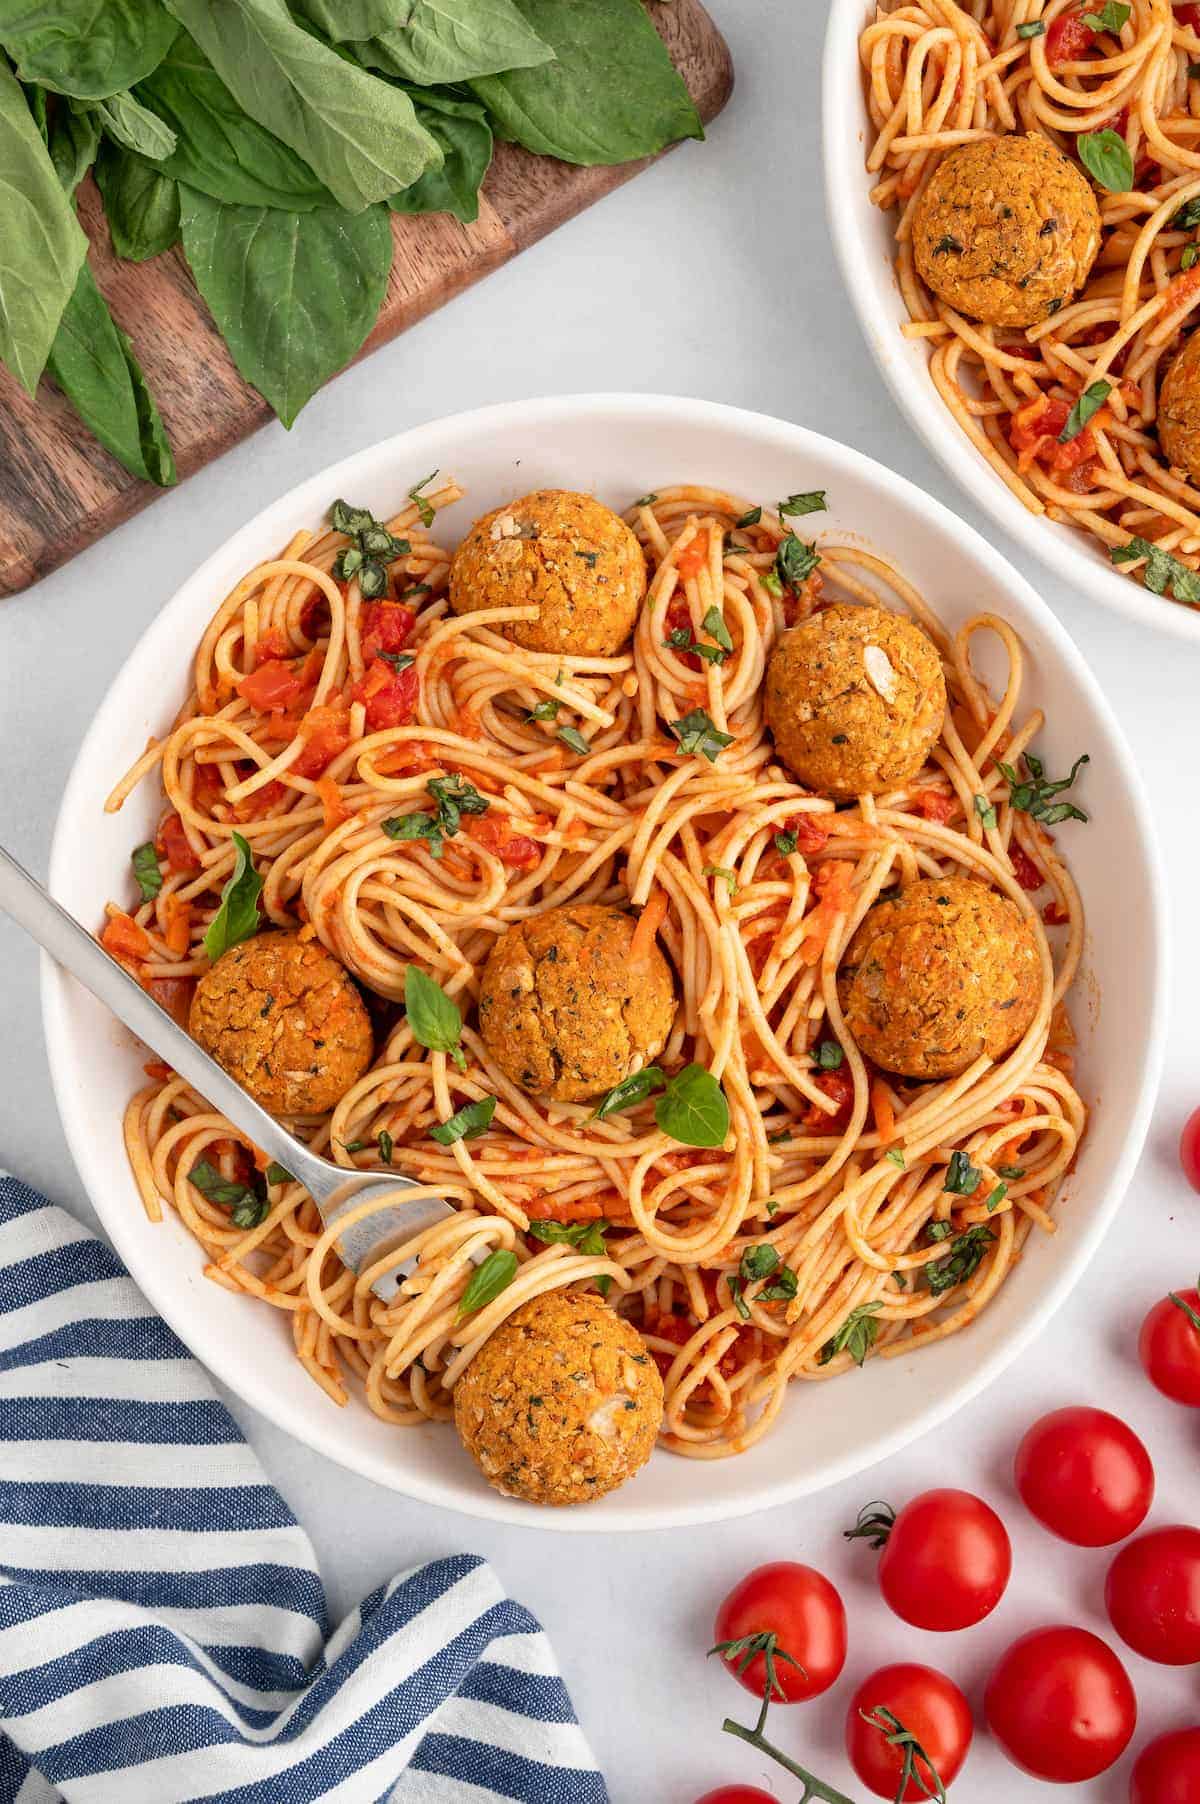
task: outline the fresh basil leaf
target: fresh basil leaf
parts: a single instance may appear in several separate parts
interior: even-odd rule
[[[998,817],[994,806],[985,794],[976,794],[973,799],[974,809],[984,828],[989,830],[996,828]]]
[[[620,1082],[606,1093],[594,1111],[593,1119],[605,1119],[645,1100],[651,1093],[664,1087],[666,1080],[661,1068],[652,1065],[644,1067]]]
[[[480,188],[493,156],[493,134],[485,111],[479,103],[436,88],[412,90],[411,96],[418,121],[437,143],[443,156],[442,168],[429,171],[413,184],[389,197],[391,211],[407,215],[446,212],[468,225],[478,218]]]
[[[427,781],[427,790],[437,806],[437,824],[442,834],[448,838],[458,832],[463,814],[482,815],[488,811],[489,801],[457,772],[445,778],[432,778]]]
[[[798,1278],[796,1272],[789,1266],[783,1264],[772,1278],[770,1283],[764,1286],[757,1294],[757,1300],[765,1302],[770,1301],[790,1301],[798,1294]]]
[[[720,608],[714,604],[706,613],[702,622],[702,628],[725,652],[732,652],[734,648],[732,639]]]
[[[794,494],[779,502],[777,510],[781,517],[797,517],[820,511],[825,511],[827,507],[827,492],[822,490]]]
[[[406,497],[418,508],[418,516],[423,526],[427,531],[433,525],[437,512],[424,493],[429,484],[433,482],[439,473],[437,468],[410,487]]]
[[[133,85],[157,66],[179,29],[157,0],[54,0],[0,0],[0,41],[17,66],[18,78],[82,100],[101,100]]]
[[[589,755],[592,749],[588,742],[579,730],[572,726],[565,726],[558,729],[555,736],[577,754],[583,756]]]
[[[577,164],[616,164],[654,153],[683,138],[703,138],[703,127],[686,87],[639,0],[518,0],[519,10],[534,33],[553,49],[555,60],[534,69],[514,68],[471,81],[502,134],[531,150]]]
[[[394,1143],[392,1135],[386,1130],[380,1130],[377,1139],[379,1157],[382,1163],[389,1166],[393,1163]]]
[[[223,888],[219,907],[205,934],[204,944],[207,955],[214,963],[229,949],[252,937],[258,932],[260,921],[258,902],[264,883],[254,868],[250,846],[243,836],[234,832],[232,837],[236,855],[233,871]]]
[[[972,1164],[967,1154],[961,1149],[954,1149],[947,1168],[943,1191],[963,1196],[971,1196],[978,1186],[982,1175],[981,1170]]]
[[[507,1249],[496,1249],[475,1269],[459,1303],[459,1316],[476,1312],[491,1302],[509,1286],[517,1274],[518,1262],[514,1253]]]
[[[1026,1168],[1018,1165],[1005,1165],[997,1168],[999,1174],[1002,1178],[1015,1181],[1026,1175]]]
[[[184,249],[195,280],[242,375],[261,392],[287,427],[314,392],[357,353],[378,315],[391,266],[392,240],[386,209],[375,206],[353,217],[335,208],[294,215],[265,208],[224,206],[194,189],[181,189],[181,221]]]
[[[776,553],[775,570],[781,582],[787,587],[797,590],[822,561],[815,544],[807,544],[789,531],[780,543]]]
[[[386,26],[371,36],[369,42],[356,42],[351,48],[359,60],[389,75],[424,85],[464,81],[509,70],[537,67],[553,60],[555,51],[537,34],[513,0],[400,0]],[[302,0],[306,8],[322,0]]]
[[[668,729],[678,740],[681,753],[703,756],[710,762],[715,762],[721,750],[733,742],[733,735],[719,732],[705,710],[696,709],[677,721],[668,723]]]
[[[428,169],[439,166],[442,154],[432,137],[418,123],[409,97],[396,87],[368,74],[307,32],[292,19],[283,0],[163,0],[171,13],[184,24],[246,112],[300,155],[343,208],[354,215],[414,182]]]
[[[560,701],[545,699],[535,705],[525,718],[527,723],[531,723],[539,721],[551,721],[555,719],[562,705]]]
[[[997,1238],[995,1231],[984,1223],[976,1223],[956,1238],[945,1257],[927,1264],[922,1270],[931,1295],[940,1296],[957,1285],[967,1282],[981,1264],[990,1243]]]
[[[266,1197],[250,1185],[234,1180],[227,1180],[204,1158],[192,1165],[188,1173],[189,1180],[207,1200],[231,1211],[231,1224],[243,1228],[251,1228],[260,1224],[270,1211]]]
[[[693,1062],[669,1081],[655,1108],[655,1120],[660,1130],[682,1144],[705,1148],[717,1148],[723,1144],[729,1130],[729,1106],[719,1083],[702,1065]]]
[[[1007,1184],[1002,1181],[997,1184],[988,1195],[985,1206],[989,1214],[993,1212],[1004,1199],[1007,1194]]]
[[[96,115],[109,137],[129,150],[155,161],[160,161],[169,156],[176,146],[175,133],[157,115],[125,90],[110,97],[94,103]]]
[[[445,1122],[430,1128],[430,1136],[438,1143],[449,1146],[459,1141],[479,1137],[487,1131],[496,1110],[497,1100],[495,1096],[486,1096],[459,1109]]]
[[[407,967],[405,978],[405,1010],[409,1025],[417,1042],[429,1050],[438,1051],[451,1055],[460,1069],[465,1069],[466,1060],[461,1048],[462,1016],[457,1006],[436,981],[411,962]]]
[[[782,856],[787,857],[795,853],[798,845],[798,834],[793,830],[778,830],[773,836],[773,842],[777,850]]]
[[[1072,766],[1066,778],[1055,781],[1046,780],[1041,760],[1028,751],[1023,758],[1030,775],[1029,780],[1022,780],[1013,766],[998,760],[998,767],[1009,785],[1011,806],[1016,810],[1028,813],[1032,819],[1046,825],[1052,825],[1066,819],[1075,819],[1085,822],[1090,818],[1072,802],[1051,803],[1050,798],[1073,786],[1081,767],[1091,761],[1088,754],[1081,755]]]
[[[825,1365],[840,1352],[847,1351],[860,1368],[877,1336],[879,1324],[873,1317],[883,1306],[881,1298],[859,1305],[851,1311],[832,1338],[824,1344],[818,1357],[818,1364]]]
[[[1184,247],[1181,253],[1180,264],[1181,270],[1185,271],[1193,267],[1200,259],[1200,244],[1193,242]]]
[[[528,1230],[530,1235],[546,1244],[565,1244],[588,1256],[606,1256],[605,1234],[606,1222],[594,1221],[567,1223],[551,1221],[531,1221]]]
[[[268,1184],[274,1186],[294,1182],[294,1177],[287,1169],[277,1162],[272,1161],[267,1167],[265,1177]]]
[[[844,1050],[838,1042],[831,1040],[821,1040],[813,1051],[814,1061],[818,1068],[825,1070],[839,1069],[844,1061]]]
[[[759,524],[762,518],[763,509],[760,505],[751,508],[734,522],[734,529],[744,529]]]
[[[1110,553],[1111,562],[1118,564],[1145,558],[1146,562],[1142,575],[1143,585],[1154,594],[1163,595],[1169,588],[1176,601],[1190,605],[1200,605],[1200,573],[1156,545],[1139,537],[1134,537],[1125,545],[1113,548]]]
[[[905,1167],[905,1157],[903,1151],[897,1148],[894,1148],[887,1151],[885,1156],[888,1160],[902,1169]]]
[[[415,812],[402,816],[385,819],[381,824],[385,834],[394,841],[428,841],[431,856],[438,858],[442,857],[444,844],[442,831],[435,817],[427,812]]]
[[[1044,21],[1036,20],[1016,26],[1016,34],[1018,38],[1028,39],[1045,34],[1046,28]]]
[[[737,894],[738,886],[736,873],[727,867],[712,865],[704,867],[703,875],[714,877],[724,882],[731,897]]]
[[[0,56],[0,190],[5,196],[3,229],[0,233],[0,358],[30,395],[34,394],[63,315],[75,289],[87,253],[87,241],[24,96],[6,61]]]
[[[308,19],[326,38],[335,43],[369,38],[377,33],[406,22],[412,11],[413,0],[294,0],[292,11]]]
[[[744,1287],[741,1279],[735,1276],[728,1281],[730,1296],[739,1317],[746,1322],[751,1321],[751,1312],[744,1296]]]
[[[86,262],[79,274],[75,290],[65,310],[47,360],[47,371],[95,437],[133,474],[166,488],[177,481],[176,467],[163,422],[127,336],[117,326]]]
[[[1104,379],[1092,384],[1082,392],[1071,409],[1063,429],[1059,435],[1058,443],[1067,443],[1073,440],[1101,408],[1111,391],[1113,385]]]
[[[1078,154],[1085,167],[1095,180],[1109,192],[1127,192],[1133,187],[1134,172],[1132,155],[1124,138],[1110,127],[1097,132],[1080,134],[1076,140]]]
[[[147,842],[134,850],[131,859],[132,867],[139,886],[143,902],[154,900],[162,890],[163,876],[154,842]]]
[[[89,106],[70,103],[60,104],[54,108],[53,120],[39,121],[53,163],[65,192],[72,197],[85,174],[95,162],[101,139],[97,110]]]
[[[1082,23],[1096,33],[1105,33],[1118,34],[1130,17],[1132,7],[1123,0],[1105,0],[1103,7],[1097,12],[1083,12]]]
[[[95,177],[102,196],[114,251],[123,260],[142,261],[172,248],[179,238],[179,193],[177,183],[154,164],[105,142],[96,157]]]
[[[771,1274],[780,1264],[780,1257],[776,1248],[768,1242],[753,1245],[745,1249],[739,1263],[739,1274],[744,1282],[755,1282]]]

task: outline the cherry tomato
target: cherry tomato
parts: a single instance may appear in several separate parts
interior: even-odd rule
[[[1106,1411],[1088,1407],[1067,1407],[1042,1416],[1028,1431],[1016,1451],[1014,1473],[1017,1489],[1030,1512],[1053,1533],[1077,1546],[1105,1546],[1127,1537],[1139,1527],[1151,1506],[1155,1485],[1153,1465],[1143,1443],[1125,1423]]]
[[[958,1685],[936,1670],[919,1664],[899,1663],[878,1669],[860,1684],[848,1707],[845,1728],[847,1754],[858,1778],[875,1794],[893,1801],[927,1799],[935,1793],[930,1768],[934,1768],[944,1787],[949,1787],[963,1766],[973,1737],[973,1721],[968,1703]],[[891,1739],[905,1732],[916,1740],[917,1747]],[[902,1728],[894,1728],[880,1711],[888,1713]]]
[[[1191,1727],[1162,1735],[1143,1749],[1135,1763],[1130,1782],[1130,1804],[1200,1804],[1200,1727]]]
[[[695,1801],[695,1804],[778,1804],[772,1795],[758,1788],[739,1785],[730,1785],[711,1790]]]
[[[1188,1119],[1183,1128],[1180,1141],[1180,1158],[1185,1175],[1193,1188],[1200,1192],[1200,1108],[1197,1108]]]
[[[1148,1531],[1120,1550],[1109,1567],[1105,1587],[1105,1602],[1109,1617],[1122,1640],[1146,1658],[1163,1664],[1182,1665],[1200,1661],[1200,1529],[1181,1524]]]
[[[940,1488],[921,1494],[898,1512],[880,1558],[878,1576],[881,1593],[892,1610],[905,1621],[923,1629],[946,1632],[962,1629],[982,1620],[995,1607],[1007,1586],[1012,1566],[1011,1544],[1001,1519],[987,1503],[967,1491]]]
[[[1011,1762],[1037,1778],[1058,1782],[1077,1782],[1097,1776],[1117,1760],[1129,1742],[1136,1724],[1137,1706],[1133,1688],[1121,1662],[1104,1641],[1082,1628],[1061,1625],[1029,1632],[1005,1651],[989,1677],[985,1695],[985,1710],[992,1733]]]
[[[1175,1401],[1200,1408],[1200,1289],[1188,1289],[1171,1293],[1154,1305],[1145,1318],[1139,1336],[1138,1350],[1142,1365],[1153,1384],[1165,1395]]]
[[[766,1637],[774,1637],[771,1649],[776,1684],[772,1694],[777,1700],[791,1703],[815,1697],[829,1688],[839,1676],[846,1658],[847,1639],[845,1607],[835,1587],[816,1569],[793,1562],[773,1562],[753,1570],[729,1594],[718,1609],[712,1638],[730,1669],[745,1688],[762,1698],[767,1686]],[[752,1654],[743,1667],[744,1655]]]

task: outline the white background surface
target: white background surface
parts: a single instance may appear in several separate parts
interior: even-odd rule
[[[841,1719],[854,1682],[882,1660],[913,1657],[943,1666],[978,1705],[991,1657],[1035,1623],[1071,1619],[1101,1631],[1104,1554],[1067,1549],[1027,1520],[1008,1479],[1015,1440],[1039,1410],[1074,1401],[1099,1402],[1124,1414],[1147,1440],[1159,1473],[1153,1521],[1197,1519],[1199,1421],[1150,1389],[1135,1360],[1136,1328],[1146,1307],[1167,1289],[1193,1282],[1200,1259],[1200,1202],[1181,1180],[1175,1151],[1181,1121],[1200,1098],[1200,992],[1192,931],[1200,873],[1195,790],[1200,652],[1104,613],[1000,541],[1061,615],[1121,713],[1155,806],[1175,911],[1176,991],[1162,1095],[1146,1153],[1115,1231],[1067,1308],[1004,1379],[939,1433],[857,1481],[801,1504],[721,1527],[645,1537],[553,1537],[431,1512],[342,1473],[235,1403],[234,1411],[317,1545],[335,1614],[397,1569],[453,1548],[478,1549],[548,1626],[616,1804],[688,1804],[708,1787],[737,1780],[794,1800],[795,1782],[719,1731],[722,1715],[752,1701],[704,1657],[717,1601],[746,1569],[766,1558],[796,1558],[821,1566],[841,1585],[851,1617],[848,1673],[825,1699],[774,1714],[779,1744],[856,1799],[863,1797],[841,1753]],[[713,0],[738,64],[738,90],[704,146],[685,147],[324,391],[290,435],[274,424],[24,597],[0,603],[0,839],[42,875],[59,793],[90,713],[143,626],[220,537],[322,465],[405,426],[473,405],[539,393],[624,389],[704,395],[792,418],[850,443],[903,472],[982,526],[896,413],[869,362],[840,290],[824,223],[817,159],[820,7],[767,0]],[[839,1539],[861,1502],[883,1495],[898,1503],[932,1482],[982,1490],[1003,1512],[1015,1541],[1015,1580],[991,1620],[962,1636],[926,1636],[891,1617],[874,1592],[870,1551]],[[33,947],[0,920],[0,1161],[85,1218],[90,1213],[57,1124],[42,1045]],[[1142,1708],[1135,1748],[1161,1729],[1200,1721],[1194,1676],[1127,1656]],[[953,1804],[1020,1804],[1054,1795],[1009,1767],[981,1730]],[[1125,1804],[1130,1758],[1069,1796]],[[1104,796],[1094,795],[1094,832],[1104,832]]]

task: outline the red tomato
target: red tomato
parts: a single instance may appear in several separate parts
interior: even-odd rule
[[[1037,891],[1044,886],[1045,878],[1034,862],[1019,844],[1013,843],[1009,846],[1009,854],[1014,874],[1019,885],[1028,892]]]
[[[1123,1421],[1103,1410],[1082,1406],[1059,1409],[1042,1417],[1027,1431],[1017,1450],[1013,1469],[1017,1488],[1027,1508],[1050,1531],[1076,1546],[1106,1546],[1127,1537],[1139,1527],[1151,1506],[1155,1485],[1153,1465],[1143,1443]]]
[[[1143,1749],[1135,1763],[1130,1781],[1130,1804],[1200,1804],[1200,1727],[1190,1727],[1162,1735]]]
[[[419,681],[415,666],[410,665],[398,671],[382,657],[376,657],[367,668],[363,676],[355,682],[350,691],[351,700],[365,702],[366,727],[371,733],[409,724],[414,717],[419,694]]]
[[[743,1669],[742,1656],[758,1638],[774,1636],[775,1697],[783,1702],[798,1702],[817,1696],[834,1683],[844,1666],[847,1645],[845,1608],[838,1591],[821,1573],[806,1565],[782,1561],[757,1567],[730,1592],[719,1608],[714,1626],[713,1643],[743,1687],[762,1698],[767,1684],[765,1653],[755,1653]],[[723,1645],[739,1642],[748,1644],[739,1650]]]
[[[1129,1742],[1136,1724],[1137,1706],[1133,1688],[1121,1662],[1104,1641],[1082,1628],[1059,1625],[1024,1634],[1005,1651],[989,1677],[985,1695],[986,1717],[995,1738],[1013,1764],[1036,1777],[1056,1782],[1077,1782],[1097,1776],[1117,1760]]]
[[[1175,1401],[1200,1408],[1200,1288],[1171,1293],[1153,1306],[1142,1324],[1138,1346],[1141,1362],[1152,1383],[1165,1395]]]
[[[514,869],[530,869],[542,858],[543,846],[530,837],[514,831],[509,817],[489,808],[488,814],[465,817],[463,827],[470,838],[499,857],[504,864]]]
[[[159,825],[155,840],[156,850],[172,872],[179,874],[194,874],[202,868],[201,862],[187,838],[180,815],[174,810],[165,815]]]
[[[859,1779],[875,1794],[898,1803],[933,1797],[936,1789],[929,1770],[932,1766],[944,1787],[948,1787],[960,1772],[972,1742],[973,1722],[967,1700],[957,1685],[939,1671],[922,1665],[901,1663],[880,1668],[860,1684],[848,1707],[845,1726],[846,1752]],[[913,1750],[915,1768],[900,1789],[905,1767],[905,1745],[894,1745],[888,1738],[903,1731],[913,1735],[920,1750]],[[886,1710],[902,1727],[898,1730],[873,1713]]]
[[[944,1632],[962,1629],[982,1620],[999,1602],[1011,1574],[1012,1557],[1009,1537],[997,1513],[983,1499],[961,1490],[935,1489],[918,1496],[898,1512],[880,1558],[878,1577],[881,1593],[892,1610],[905,1621],[924,1629]]]
[[[664,637],[668,640],[675,631],[686,631],[690,642],[692,638],[692,624],[690,611],[685,594],[677,593],[669,603],[664,619]],[[703,667],[702,659],[695,652],[676,650],[676,655],[687,668],[700,672]]]
[[[1095,42],[1095,33],[1083,21],[1082,10],[1078,12],[1062,13],[1053,21],[1046,35],[1045,45],[1047,61],[1051,69],[1056,69],[1066,63],[1079,61]]]
[[[1197,1108],[1188,1119],[1182,1131],[1180,1142],[1180,1157],[1185,1175],[1193,1188],[1200,1192],[1200,1108]]]
[[[410,638],[416,619],[415,613],[405,605],[386,601],[366,602],[361,609],[360,620],[361,647],[364,663],[368,664],[382,652],[395,654],[404,650]]]
[[[1105,1605],[1115,1630],[1128,1645],[1145,1658],[1163,1664],[1182,1665],[1200,1662],[1200,1529],[1182,1524],[1148,1531],[1120,1550],[1110,1564],[1105,1585]]]
[[[711,1790],[695,1801],[695,1804],[777,1804],[777,1800],[770,1794],[757,1788],[740,1785],[731,1785]]]
[[[236,686],[238,692],[257,712],[283,712],[296,705],[303,693],[302,666],[294,662],[275,659],[270,659],[258,664],[252,672],[240,679]]]
[[[817,816],[809,813],[802,813],[789,819],[785,826],[797,835],[797,850],[806,857],[819,852],[823,849],[829,837],[829,828],[824,823],[828,817]]]
[[[294,774],[311,778],[321,775],[331,761],[349,745],[350,727],[348,712],[344,708],[328,705],[323,705],[308,711],[301,724],[305,737],[305,745],[296,761],[290,768]]]
[[[1174,6],[1174,13],[1175,23],[1189,28],[1195,32],[1200,33],[1200,5],[1193,3]]]
[[[676,561],[676,568],[681,582],[697,577],[707,566],[709,558],[709,534],[705,531],[699,531],[679,555]]]
[[[844,1131],[851,1118],[854,1099],[854,1079],[848,1068],[844,1064],[833,1070],[819,1071],[813,1080],[816,1087],[838,1104],[837,1113],[828,1115],[811,1102],[799,1125],[804,1132],[813,1135],[837,1135]]]

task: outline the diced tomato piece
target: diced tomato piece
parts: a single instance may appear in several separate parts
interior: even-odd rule
[[[668,640],[675,631],[686,631],[690,640],[692,636],[692,621],[686,597],[678,592],[672,599],[668,606],[664,621],[665,635]],[[688,651],[677,651],[676,655],[687,668],[697,671],[702,670],[702,660],[696,653]]]
[[[1084,22],[1083,11],[1060,13],[1046,32],[1045,46],[1047,61],[1051,69],[1056,69],[1065,64],[1080,61],[1096,42],[1096,33]]]
[[[260,664],[268,660],[287,658],[291,652],[291,647],[284,632],[276,627],[259,636],[256,642],[255,651],[256,664]]]
[[[1054,926],[1066,924],[1070,918],[1068,911],[1059,904],[1055,899],[1046,904],[1042,912],[1043,921],[1048,925]]]
[[[155,838],[155,847],[159,857],[166,865],[168,870],[176,874],[194,874],[202,868],[201,860],[188,841],[181,817],[176,811],[170,811],[161,819]]]
[[[462,825],[469,837],[482,847],[499,857],[506,866],[518,869],[530,869],[542,858],[543,848],[536,840],[513,829],[510,817],[490,808],[486,814],[464,817]]]
[[[809,813],[802,813],[787,819],[784,830],[796,833],[797,850],[806,857],[821,852],[829,837],[829,829],[824,823],[824,817]]]
[[[375,658],[350,690],[351,700],[365,703],[367,731],[375,732],[409,724],[414,717],[419,696],[419,683],[415,665],[397,671],[382,658]]]
[[[376,601],[364,603],[360,616],[361,645],[364,663],[368,664],[382,653],[398,653],[404,650],[411,636],[417,615],[404,604],[387,601]]]
[[[328,636],[331,623],[330,606],[323,592],[318,591],[303,604],[300,617],[301,630],[310,642]]]
[[[101,935],[101,944],[115,958],[123,962],[143,960],[150,956],[152,949],[149,937],[141,926],[126,913],[118,912],[109,918]]]
[[[418,740],[408,740],[385,752],[374,760],[376,770],[382,775],[395,775],[432,768],[438,761],[428,743]]]
[[[286,786],[279,780],[274,779],[232,805],[232,817],[240,823],[259,819],[270,813],[286,794]],[[244,775],[248,776],[252,773],[247,770]]]
[[[1175,276],[1164,291],[1164,312],[1169,313],[1181,306],[1192,296],[1200,285],[1200,264]]]
[[[190,943],[192,908],[190,902],[182,900],[172,892],[163,899],[162,910],[164,921],[164,938],[168,948],[177,958],[186,957]]]
[[[350,741],[350,723],[348,710],[339,706],[324,705],[307,711],[299,725],[305,741],[303,749],[291,769],[297,775],[313,778],[322,774],[330,762],[346,748]]]
[[[852,881],[854,866],[847,861],[830,860],[818,867],[813,877],[812,889],[819,900],[805,918],[805,931],[799,947],[799,956],[805,964],[818,964],[836,918],[848,910],[853,900]]]
[[[815,1077],[814,1081],[817,1088],[838,1105],[835,1115],[827,1115],[814,1104],[810,1104],[800,1124],[804,1132],[812,1134],[841,1134],[850,1121],[854,1098],[854,1081],[848,1068],[845,1063],[834,1070],[822,1070]]]
[[[1200,35],[1200,5],[1192,3],[1173,6],[1175,23],[1190,29]]]
[[[671,1342],[676,1348],[684,1346],[696,1331],[696,1325],[683,1316],[654,1311],[643,1324],[643,1334]],[[659,1349],[651,1349],[652,1357],[664,1378],[676,1356]]]
[[[219,766],[214,762],[195,762],[194,769],[195,774],[192,795],[193,802],[198,811],[210,816],[215,805],[223,799],[223,786]]]
[[[681,582],[698,577],[701,571],[707,566],[709,558],[709,536],[707,531],[699,531],[680,554],[676,561],[676,569]]]
[[[958,807],[957,798],[935,789],[924,789],[910,803],[910,812],[932,822],[945,824],[952,816]]]
[[[188,978],[152,978],[145,986],[152,997],[180,1025],[186,1027],[196,980]],[[161,1071],[152,1073],[147,1066],[148,1075],[170,1076],[169,1067],[163,1066]]]
[[[271,659],[259,664],[237,683],[237,692],[259,712],[284,712],[298,707],[307,693],[315,689],[320,677],[323,661],[323,655],[314,647],[303,660],[287,660]]]
[[[326,776],[317,780],[315,787],[323,805],[325,830],[329,832],[349,818],[339,787],[335,780]]]
[[[1016,879],[1021,888],[1028,892],[1033,892],[1043,887],[1045,879],[1035,863],[1018,843],[1013,842],[1008,849]]]

